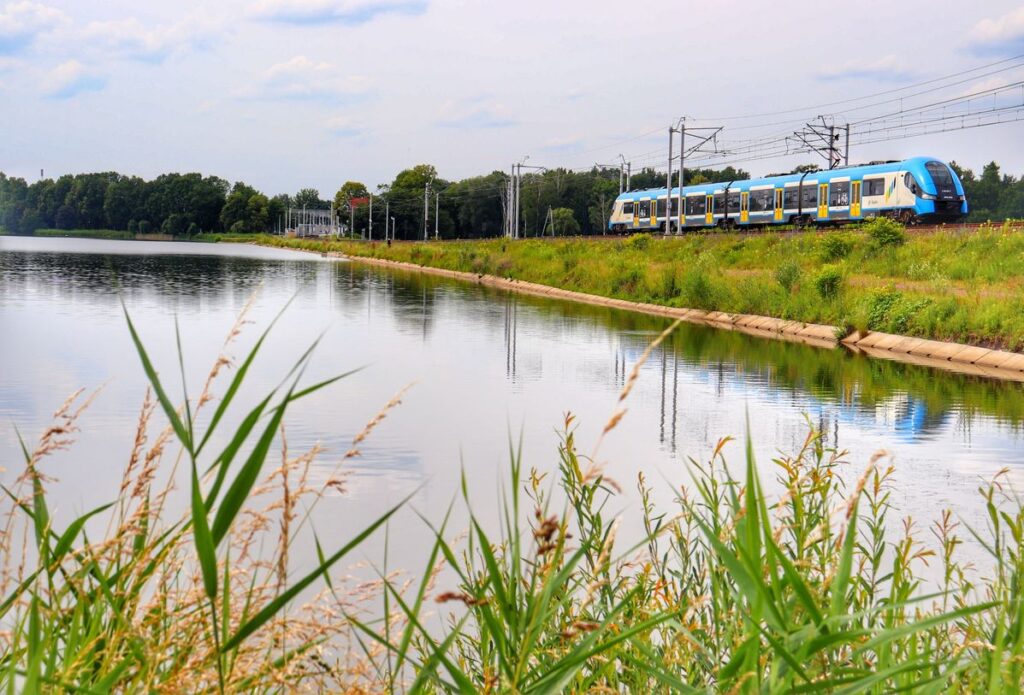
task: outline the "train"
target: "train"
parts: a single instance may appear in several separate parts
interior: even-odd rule
[[[610,233],[666,231],[666,210],[672,217],[672,231],[712,227],[726,228],[763,227],[774,225],[832,225],[886,216],[907,224],[954,222],[967,215],[968,207],[963,186],[956,173],[948,164],[929,156],[761,178],[684,186],[681,197],[678,186],[670,191],[664,188],[624,192],[616,198],[608,223]],[[685,201],[683,215],[679,209],[680,197]]]

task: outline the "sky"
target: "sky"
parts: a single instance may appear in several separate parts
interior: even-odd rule
[[[838,124],[852,122],[851,163],[926,154],[977,169],[995,158],[1008,174],[1024,175],[1024,122],[869,143],[863,118],[981,92],[957,107],[976,114],[998,105],[1012,118],[1022,117],[1024,68],[1024,44],[1024,4],[994,0],[983,2],[860,0],[854,3],[646,2],[474,2],[466,0],[175,0],[62,2],[55,0],[0,0],[0,170],[32,181],[61,174],[111,170],[150,178],[165,172],[197,171],[249,183],[272,195],[314,186],[326,199],[348,179],[375,185],[391,181],[400,169],[428,162],[447,180],[485,174],[525,159],[528,165],[579,168],[628,160],[636,170],[646,165],[665,167],[668,126],[685,115],[688,127],[723,126],[711,164],[731,163],[759,176],[816,160],[814,155],[750,148],[749,141],[798,130],[803,121],[821,115]],[[859,103],[847,100],[886,93]]]

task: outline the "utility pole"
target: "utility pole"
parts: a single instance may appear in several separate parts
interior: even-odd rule
[[[834,125],[834,121],[826,121],[826,116],[819,116],[821,123],[807,123],[803,130],[795,132],[791,138],[795,139],[799,144],[797,152],[813,152],[826,159],[830,170],[838,166],[840,162],[849,163],[849,124],[837,128],[844,131],[845,131],[845,143],[843,148],[836,147],[840,137],[836,133],[837,127]]]
[[[668,130],[669,141],[668,154],[668,163],[666,179],[666,197],[665,234],[671,234],[671,194],[673,151],[673,145],[675,129],[671,123]],[[655,215],[656,213],[657,200],[655,200]]]
[[[349,236],[354,238],[354,206],[350,198],[349,203],[350,213],[350,217]]]
[[[395,218],[391,216],[391,225],[392,229],[391,234],[391,238],[393,241],[397,238],[395,237],[396,231],[396,225]]]
[[[683,194],[683,187],[685,183],[685,160],[687,155],[707,151],[703,149],[709,142],[714,146],[714,150],[717,154],[717,136],[723,127],[704,127],[687,129],[685,123],[686,117],[682,116],[678,121],[678,127],[676,131],[680,133],[679,169],[677,198],[678,204],[678,228],[680,232],[685,224],[685,200]],[[687,150],[686,143],[687,133],[692,134],[696,133],[697,143]]]
[[[435,192],[435,240],[439,240],[439,192]]]
[[[389,239],[388,233],[389,219],[390,219],[389,212],[389,200],[386,200],[385,223],[385,242]],[[393,229],[391,238],[393,239]]]
[[[372,226],[373,218],[372,214],[373,212],[373,197],[372,192],[369,197],[369,212],[368,233],[368,237],[371,242],[373,238],[373,230]]]
[[[428,241],[428,201],[430,185],[429,182],[425,185],[424,194],[424,201],[423,232],[423,237],[424,241]]]
[[[677,201],[678,201],[677,208],[678,215],[677,230],[681,233],[685,223],[685,216],[683,191],[684,181],[685,149],[685,116],[679,119],[680,144],[678,188]]]

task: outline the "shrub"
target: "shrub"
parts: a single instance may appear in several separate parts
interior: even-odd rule
[[[798,264],[794,261],[786,261],[777,268],[775,275],[777,282],[785,289],[787,293],[791,292],[794,286],[800,278],[801,274],[801,270]]]
[[[651,243],[652,237],[649,233],[638,233],[630,236],[626,241],[627,245],[635,250],[641,251],[647,249]]]
[[[906,241],[906,236],[903,225],[889,218],[883,217],[876,217],[866,224],[864,228],[876,248],[897,247],[903,245]]]
[[[925,298],[914,300],[907,298],[900,292],[890,287],[873,291],[869,295],[866,302],[866,308],[868,328],[872,330],[883,330],[895,333],[902,333],[907,331],[913,318],[932,302]]]
[[[826,235],[821,239],[820,246],[820,256],[822,260],[827,263],[840,260],[848,256],[852,249],[852,241],[849,235],[844,233],[835,232]]]
[[[138,233],[143,234],[149,233],[151,230],[151,223],[147,220],[140,220],[137,225],[137,229]]]
[[[816,288],[820,296],[824,299],[832,299],[838,296],[842,288],[843,278],[843,274],[840,268],[834,265],[825,265],[818,273],[815,277],[814,282]]]
[[[131,233],[136,233],[138,230],[138,221],[134,219],[129,220],[127,227],[127,231]]]

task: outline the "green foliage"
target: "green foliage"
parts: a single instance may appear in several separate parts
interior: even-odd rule
[[[899,247],[906,243],[907,238],[902,224],[886,217],[875,217],[864,225],[864,229],[876,249]]]
[[[563,236],[578,235],[581,228],[575,217],[572,209],[568,208],[554,208],[551,213],[551,226],[555,235]]]
[[[908,298],[902,293],[889,287],[872,291],[866,299],[867,327],[872,330],[886,331],[896,333],[902,333],[907,330],[913,318],[931,303],[927,298],[913,300]]]
[[[823,262],[830,263],[844,259],[849,255],[853,247],[853,242],[850,235],[842,232],[832,232],[822,237],[820,241],[820,257]]]
[[[630,248],[639,251],[644,251],[649,247],[653,238],[649,233],[638,233],[630,236],[626,241]]]
[[[799,280],[802,274],[799,264],[791,260],[783,263],[776,269],[775,276],[776,280],[779,284],[787,293],[791,292]]]
[[[841,292],[844,280],[842,269],[838,266],[834,265],[826,265],[821,268],[814,278],[814,285],[820,297],[827,300],[835,299]]]

